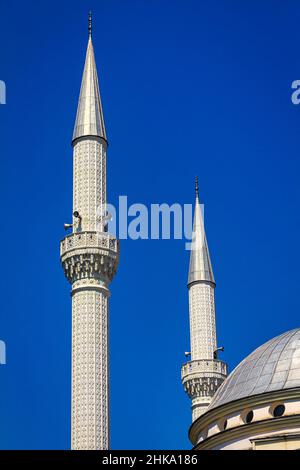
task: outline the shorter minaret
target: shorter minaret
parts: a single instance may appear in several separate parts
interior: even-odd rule
[[[214,394],[227,375],[227,365],[218,359],[218,350],[223,348],[217,348],[214,289],[215,291],[215,282],[205,232],[198,191],[198,178],[196,178],[196,197],[192,239],[188,280],[189,300],[190,335],[191,351],[185,355],[190,356],[190,361],[183,365],[181,375],[184,388],[192,401],[192,417],[193,421],[205,412]]]

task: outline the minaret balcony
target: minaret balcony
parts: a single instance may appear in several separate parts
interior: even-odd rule
[[[65,274],[68,280],[72,283],[79,280],[88,278],[99,279],[103,281],[110,282],[116,272],[119,256],[119,242],[115,237],[105,232],[86,231],[82,232],[75,232],[65,237],[60,243],[60,255]]]
[[[225,379],[227,375],[227,364],[222,361],[214,359],[204,359],[202,360],[195,360],[187,362],[182,366],[181,373],[182,384],[183,384],[185,390],[192,399],[198,396],[213,396],[217,389]]]

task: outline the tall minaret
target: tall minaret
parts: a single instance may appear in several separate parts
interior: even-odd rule
[[[73,224],[65,224],[65,228],[72,227],[72,233],[62,240],[60,246],[61,261],[66,276],[72,286],[72,449],[109,449],[109,355],[108,334],[109,312],[109,285],[116,271],[119,254],[118,240],[107,232],[106,199],[106,163],[107,141],[105,129],[92,41],[92,32],[91,15],[89,15],[89,34],[88,43],[72,144],[73,148]]]
[[[216,334],[215,303],[214,293],[215,287],[215,282],[207,243],[198,192],[198,178],[196,178],[196,197],[193,229],[188,280],[189,300],[190,333],[191,351],[185,354],[190,357],[190,361],[183,365],[181,373],[183,386],[192,401],[192,417],[193,421],[204,413],[214,394],[227,375],[227,365],[218,359],[218,352]]]

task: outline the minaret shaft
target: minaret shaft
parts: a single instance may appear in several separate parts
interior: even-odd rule
[[[107,143],[95,61],[90,26],[89,31],[89,38],[73,137],[73,233],[65,237],[61,242],[60,249],[61,259],[65,275],[72,286],[72,449],[81,450],[104,450],[109,448],[109,285],[117,269],[119,254],[119,245],[117,240],[105,231],[106,204],[107,200],[106,187],[106,161]]]
[[[109,292],[93,289],[89,290],[85,289],[76,291],[73,287],[72,302],[72,429],[72,449],[109,449],[109,384],[108,353],[109,349],[108,338],[108,300]]]
[[[191,360],[208,359],[214,359],[214,352],[217,348],[216,335],[215,308],[214,287],[210,282],[193,283],[189,288],[189,306],[191,353]]]
[[[81,230],[86,231],[104,230],[101,224],[106,208],[106,156],[107,146],[106,141],[97,137],[83,137],[74,143],[73,179],[73,212],[77,210],[81,218]],[[73,231],[76,231],[76,226],[77,220],[73,217]]]

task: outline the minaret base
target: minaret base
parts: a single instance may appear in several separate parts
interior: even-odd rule
[[[207,400],[208,397],[207,397],[198,397],[193,400],[192,399],[192,404],[191,408],[192,412],[192,422],[193,422],[202,415],[206,412],[211,400],[212,399]]]

